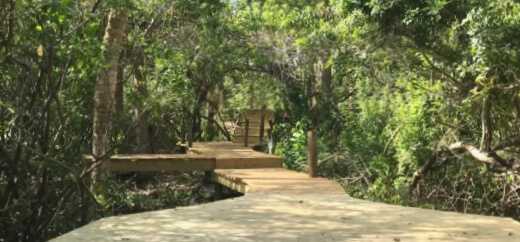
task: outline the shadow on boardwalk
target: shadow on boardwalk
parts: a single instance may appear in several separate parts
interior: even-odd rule
[[[520,224],[510,219],[462,214],[396,206],[353,199],[345,195],[322,195],[316,194],[296,195],[254,193],[241,197],[202,205],[108,218],[103,219],[69,233],[55,240],[56,242],[65,241],[196,241],[271,241],[357,241],[392,242],[399,241],[424,242],[429,241],[470,242],[513,242],[520,241]]]

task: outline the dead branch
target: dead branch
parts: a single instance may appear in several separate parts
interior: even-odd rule
[[[499,145],[496,145],[492,151],[484,151],[470,144],[466,144],[461,142],[457,142],[450,145],[441,148],[433,154],[431,158],[420,168],[414,173],[412,180],[410,184],[410,192],[412,192],[417,186],[419,182],[423,177],[433,166],[437,160],[449,153],[455,155],[459,153],[468,153],[474,159],[480,162],[504,168],[507,170],[520,171],[520,161],[513,159],[508,160],[499,156],[496,151],[517,143],[518,141],[517,137]]]
[[[211,122],[216,125],[216,126],[219,130],[226,138],[228,141],[231,140],[231,136],[225,127],[223,127],[220,123],[215,120],[203,115],[200,115],[200,117],[208,121],[209,122]]]
[[[461,142],[457,142],[448,146],[448,149],[455,151],[464,151],[468,153],[476,160],[485,163],[493,165],[499,165],[509,169],[516,169],[520,167],[520,161],[516,161],[512,159],[511,160],[507,160],[497,155],[495,151],[489,151],[489,152],[481,150],[474,146],[470,144],[465,144]]]

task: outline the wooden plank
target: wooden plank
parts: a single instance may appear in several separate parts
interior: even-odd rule
[[[260,141],[260,137],[258,136],[253,136],[249,135],[248,138],[248,145],[251,146],[252,146],[259,143]],[[233,138],[233,142],[239,144],[244,144],[245,142],[245,136],[241,136],[241,135],[239,136],[234,136]]]
[[[251,193],[264,192],[273,193],[296,194],[345,194],[344,190],[337,182],[323,178],[311,178],[306,174],[281,168],[268,168],[266,169],[217,169],[214,173],[213,180],[225,186],[242,193]]]
[[[112,156],[106,166],[107,170],[114,172],[140,172],[163,171],[210,171],[216,169],[216,157],[190,154],[123,154],[121,155],[116,155]],[[92,156],[85,156],[86,159],[93,160]]]
[[[235,242],[239,241],[258,242],[393,242],[520,242],[520,224],[510,218],[491,217],[398,206],[354,199],[344,194],[282,194],[256,193],[233,199],[229,199],[192,206],[108,217],[90,223],[55,239],[50,242],[143,242],[148,241],[159,242]]]
[[[220,184],[235,191],[245,194],[247,191],[248,186],[240,177],[226,176],[224,173],[214,172],[212,178],[212,180],[216,183]]]
[[[242,169],[265,168],[282,168],[282,159],[278,157],[253,158],[229,158],[221,157],[216,160],[216,169]]]
[[[212,156],[216,157],[216,169],[240,169],[263,168],[278,168],[282,167],[282,159],[281,157],[260,152],[254,150],[249,147],[243,147],[243,144],[239,143],[225,142],[212,142],[208,143],[195,143],[189,151],[194,154]]]

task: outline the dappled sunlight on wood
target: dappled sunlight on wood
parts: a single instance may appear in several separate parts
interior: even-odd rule
[[[394,241],[452,241],[456,242],[483,241],[511,242],[520,240],[517,234],[520,224],[510,219],[462,214],[396,206],[353,199],[345,195],[333,195],[321,196],[314,194],[306,195],[253,193],[243,197],[190,207],[157,211],[103,219],[81,228],[53,241],[217,241]]]
[[[218,169],[214,171],[213,180],[232,189],[247,194],[242,197],[202,205],[122,216],[102,219],[62,236],[54,241],[225,241],[391,241],[445,241],[450,242],[489,241],[512,242],[520,239],[515,233],[520,227],[518,223],[510,219],[463,214],[397,206],[354,199],[346,195],[342,187],[334,181],[323,178],[312,178],[305,174],[281,168],[272,168],[270,159],[276,160],[281,158],[262,153],[228,142],[216,142],[214,143],[196,143],[190,151],[199,155],[214,156],[218,168],[219,161],[224,161],[224,166],[231,165],[230,161],[240,164],[237,168],[253,166],[258,169]]]
[[[216,169],[232,169],[255,168],[265,168],[282,167],[282,157],[277,156],[255,151],[249,147],[245,147],[241,144],[229,142],[208,142],[202,143],[194,143],[193,147],[189,149],[189,153],[207,156],[212,156],[216,158]]]
[[[241,192],[264,192],[268,191],[272,193],[295,193],[302,194],[306,193],[331,194],[343,194],[345,193],[342,187],[337,183],[324,178],[311,178],[306,174],[279,168],[269,168],[265,169],[242,169],[220,170],[216,170],[215,174],[217,182],[230,187],[235,187]]]

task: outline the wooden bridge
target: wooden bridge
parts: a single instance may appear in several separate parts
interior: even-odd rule
[[[307,175],[282,168],[282,157],[259,152],[244,146],[242,142],[223,142],[195,143],[185,155],[119,155],[112,157],[107,167],[114,172],[139,171],[181,171],[200,170],[211,172],[213,181],[245,194],[245,196],[201,205],[104,218],[70,232],[53,240],[57,242],[82,241],[106,242],[125,241],[194,241],[265,241],[269,242],[282,241],[300,241],[304,242],[333,241],[399,242],[430,242],[434,241],[453,242],[520,242],[520,224],[512,219],[464,214],[390,205],[350,198],[338,183],[324,178],[311,178]]]
[[[240,143],[226,142],[209,142],[207,143],[194,143],[192,148],[188,149],[188,154],[150,154],[118,155],[112,156],[105,167],[113,172],[172,171],[211,171],[212,179],[216,182],[242,193],[256,191],[269,192],[292,191],[300,193],[306,193],[310,192],[344,194],[344,190],[335,182],[322,178],[311,178],[304,174],[282,168],[282,157],[256,151]]]
[[[340,185],[333,181],[322,178],[310,178],[305,174],[287,170],[281,167],[281,158],[255,151],[240,144],[228,142],[216,142],[214,143],[195,143],[187,155],[148,155],[116,156],[112,158],[110,168],[117,171],[162,169],[167,170],[190,170],[195,169],[212,171],[214,181],[238,191],[247,194],[245,196],[201,205],[104,218],[68,233],[52,241],[84,241],[106,242],[125,241],[265,241],[306,241],[311,242],[326,241],[423,242],[439,241],[448,242],[520,242],[520,224],[512,219],[463,214],[397,206],[354,199],[346,195]]]

